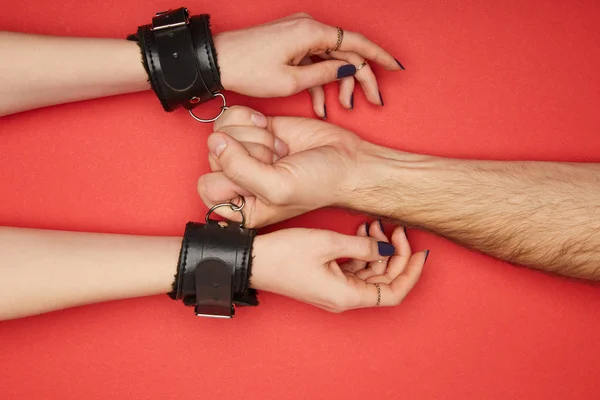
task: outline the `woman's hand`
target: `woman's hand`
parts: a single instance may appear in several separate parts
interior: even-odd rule
[[[366,59],[374,62],[391,71],[398,71],[404,69],[394,57],[359,33],[344,31],[343,40],[339,50],[326,53],[328,49],[335,49],[338,38],[337,28],[318,22],[307,14],[301,13],[265,24],[245,29],[220,33],[214,37],[220,67],[222,84],[228,90],[255,97],[279,97],[288,96],[309,88],[313,101],[314,112],[321,117],[326,119],[325,100],[322,85],[340,79],[340,103],[348,109],[353,109],[354,78],[358,79],[370,103],[383,106],[376,78],[368,64],[358,71],[355,69]],[[312,63],[310,56],[319,56],[325,60],[321,62]]]
[[[374,221],[369,227],[365,222],[358,230],[356,237],[323,230],[297,229],[287,229],[256,237],[253,252],[254,257],[251,282],[254,288],[280,294],[334,312],[340,312],[357,308],[398,305],[415,285],[418,280],[429,251],[412,253],[403,228],[397,227],[393,233],[390,245],[379,221]],[[335,261],[342,258],[350,258],[347,262],[341,264]]]

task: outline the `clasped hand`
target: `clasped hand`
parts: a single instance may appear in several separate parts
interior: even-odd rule
[[[246,218],[249,225],[255,227],[267,225],[322,207],[339,205],[344,193],[352,194],[360,179],[360,148],[370,145],[353,133],[322,121],[292,117],[279,117],[269,118],[246,107],[232,107],[215,123],[214,132],[208,139],[211,172],[199,178],[198,189],[204,202],[209,206],[240,195],[246,198]],[[413,254],[402,226],[395,228],[389,241],[379,220],[369,224],[361,224],[354,237],[327,231],[304,229],[289,229],[259,236],[255,243],[252,285],[258,288],[288,296],[331,311],[377,306],[377,285],[380,290],[380,306],[389,306],[399,304],[419,279],[427,254],[423,252]],[[230,220],[239,217],[222,207],[217,211]],[[335,261],[342,258],[350,260],[344,263]]]

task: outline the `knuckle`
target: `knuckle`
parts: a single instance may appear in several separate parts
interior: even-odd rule
[[[331,70],[332,69],[328,68],[327,63],[320,63],[324,65],[322,65],[319,72],[320,74],[321,83],[322,82],[327,82],[331,80],[332,80],[331,71]]]
[[[224,171],[226,175],[229,179],[233,181],[237,181],[241,180],[244,176],[244,165],[240,162],[238,158],[234,158],[228,163],[227,168],[224,167]]]
[[[332,231],[327,230],[321,231],[319,232],[322,236],[319,240],[323,243],[329,248],[337,252],[343,250],[343,245],[340,241],[338,235]]]
[[[358,32],[354,33],[354,34],[357,40],[362,42],[366,40],[367,40],[365,35],[359,32]]]
[[[202,177],[198,180],[197,185],[197,191],[202,200],[208,205],[212,205],[214,202],[214,200],[211,195],[211,190],[210,179],[209,179]]]
[[[321,32],[322,28],[320,23],[309,16],[309,17],[300,18],[296,19],[294,23],[295,29],[297,29],[299,34],[303,35],[306,38],[310,38],[315,39]]]
[[[287,78],[282,81],[280,85],[280,91],[286,96],[290,96],[298,92],[300,84],[298,76],[294,74],[290,74]]]
[[[273,152],[268,148],[264,146],[260,146],[260,157],[256,157],[262,162],[266,164],[271,164],[273,161]]]
[[[272,134],[268,131],[264,129],[258,131],[258,140],[260,144],[269,148],[270,149],[273,147],[274,143],[274,135]]]
[[[373,245],[374,247],[373,241],[367,238],[364,239],[366,240],[361,240],[356,243],[356,248],[358,253],[366,257],[370,256],[373,252]]]
[[[374,50],[370,53],[370,60],[377,64],[385,64],[384,61],[386,61],[382,59],[381,55],[378,51]],[[375,79],[375,76],[370,67],[369,65],[369,69],[371,69],[370,74],[371,74],[373,79]]]

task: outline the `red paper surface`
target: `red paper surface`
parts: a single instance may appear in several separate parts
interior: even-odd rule
[[[600,293],[599,288],[512,266],[466,250],[431,235],[412,230],[408,234],[414,249],[432,249],[420,283],[400,307],[364,310],[335,315],[276,295],[262,294],[262,307],[241,310],[233,321],[194,318],[191,311],[162,296],[88,306],[0,324],[0,397],[4,399],[228,399],[242,396],[246,399],[591,399],[600,397]],[[354,112],[344,111],[337,103],[337,85],[327,87],[328,120],[353,130],[372,141],[404,150],[456,157],[600,162],[600,54],[599,3],[592,1],[475,2],[423,1],[227,1],[185,3],[193,13],[211,13],[215,32],[248,26],[305,10],[324,22],[362,32],[391,51],[407,67],[405,72],[391,74],[376,68],[386,107],[370,106],[357,90]],[[201,218],[206,210],[194,191],[197,178],[208,170],[205,141],[210,126],[195,123],[184,111],[165,115],[151,92],[46,108],[0,119],[0,225],[121,233],[180,235],[185,221]],[[50,34],[123,38],[159,10],[183,5],[173,1],[6,1],[2,5],[0,29]],[[285,99],[261,100],[228,94],[232,103],[248,105],[269,114],[312,115],[308,93]],[[319,211],[278,225],[328,228],[351,234],[363,218],[340,211]]]

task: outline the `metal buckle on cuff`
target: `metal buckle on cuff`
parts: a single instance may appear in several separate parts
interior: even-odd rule
[[[235,310],[234,306],[232,306],[230,315],[221,315],[209,314],[205,314],[199,313],[199,309],[198,305],[195,310],[195,315],[201,317],[215,318],[230,319],[235,315]]]
[[[213,94],[213,99],[220,97],[223,103],[218,114],[214,117],[209,119],[204,119],[199,117],[194,114],[193,110],[188,110],[193,119],[199,122],[206,123],[210,123],[216,121],[228,108],[225,96],[220,92],[216,92],[218,93]],[[190,103],[195,104],[201,100],[195,96],[194,98],[190,99]]]
[[[182,26],[189,24],[189,11],[185,8],[178,8],[180,9],[171,10],[157,13],[152,22],[152,26],[151,30],[154,31],[171,28],[175,27]]]

